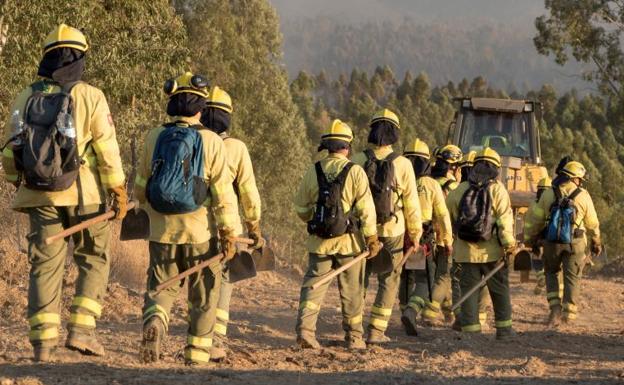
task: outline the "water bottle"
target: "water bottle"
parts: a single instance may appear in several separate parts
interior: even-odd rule
[[[12,114],[11,119],[11,123],[13,131],[12,135],[16,139],[12,140],[15,145],[22,145],[22,139],[21,135],[24,129],[24,122],[21,115],[19,110],[15,110]]]
[[[76,136],[76,131],[74,125],[73,118],[71,114],[66,113],[62,119],[61,120],[62,123],[60,127],[58,127],[59,132],[63,135],[69,138],[74,139]]]

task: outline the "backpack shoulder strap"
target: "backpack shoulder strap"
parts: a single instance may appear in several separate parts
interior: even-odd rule
[[[395,159],[397,159],[400,155],[399,153],[392,151],[384,160],[392,163]]]
[[[345,182],[349,172],[352,167],[353,167],[354,163],[350,162],[345,165],[341,171],[337,176],[334,181],[334,183],[337,183],[343,186]]]
[[[71,90],[78,84],[82,82],[79,79],[78,81],[70,82],[69,82],[62,85],[61,86],[62,93],[63,92],[67,94],[70,94]]]
[[[317,182],[320,190],[323,186],[328,186],[328,181],[326,176],[322,169],[321,162],[319,161],[315,163],[315,169],[317,177]]]
[[[579,187],[577,187],[568,197],[569,200],[573,201],[582,191],[583,190]]]
[[[369,148],[368,148],[363,151],[369,161],[376,161],[377,159],[375,155],[373,150]]]
[[[455,181],[451,179],[448,179],[442,186],[442,190],[446,192],[448,192],[448,191],[450,187]]]

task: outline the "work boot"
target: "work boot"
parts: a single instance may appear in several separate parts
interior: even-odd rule
[[[162,321],[159,317],[153,316],[143,325],[143,336],[140,354],[140,358],[142,362],[147,363],[157,362],[161,357],[161,346],[165,333],[165,327]]]
[[[319,349],[320,345],[316,339],[314,335],[309,334],[305,333],[306,334],[301,334],[297,336],[297,344],[303,349]]]
[[[575,319],[571,318],[565,314],[562,315],[561,320],[562,324],[566,325],[570,325],[574,323],[575,321]]]
[[[506,327],[504,328],[498,328],[496,332],[496,339],[502,341],[507,341],[512,339],[518,335],[512,327]]]
[[[364,350],[368,347],[362,338],[363,337],[358,337],[350,335],[347,335],[345,339],[347,343],[347,349],[352,350]]]
[[[34,355],[33,360],[36,362],[51,362],[53,358],[54,354],[56,350],[56,347],[47,347],[39,345],[37,345],[33,347],[33,351]]]
[[[455,317],[453,312],[446,312],[445,310],[444,315],[444,320],[446,324],[453,324],[455,320]]]
[[[548,326],[552,328],[556,328],[556,327],[560,326],[562,317],[562,312],[560,307],[556,306],[551,308],[548,320]]]
[[[221,362],[226,358],[227,354],[225,347],[225,343],[224,338],[219,336],[214,339],[213,345],[210,349],[210,360],[214,362]]]
[[[386,337],[384,332],[380,331],[376,329],[369,329],[369,332],[366,341],[367,345],[377,345],[385,343],[390,341],[390,338]]]
[[[65,347],[71,350],[79,352],[84,355],[105,356],[105,349],[96,338],[95,331],[85,331],[74,329],[70,329],[65,345]]]
[[[408,336],[418,336],[417,327],[417,322],[416,320],[418,315],[416,311],[411,307],[407,307],[402,314],[401,321],[404,327],[405,331]]]

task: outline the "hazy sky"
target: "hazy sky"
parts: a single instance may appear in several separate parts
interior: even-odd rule
[[[420,22],[459,20],[467,22],[483,22],[484,20],[497,21],[505,23],[533,25],[534,18],[544,12],[544,0],[538,0],[269,0],[277,9],[284,21],[300,17],[313,17],[317,15],[331,15],[341,17],[347,22],[370,20],[398,19],[408,16]]]

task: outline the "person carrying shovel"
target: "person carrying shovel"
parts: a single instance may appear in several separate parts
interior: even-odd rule
[[[163,290],[157,288],[160,284],[220,253],[217,246],[208,242],[211,237],[208,222],[208,204],[215,214],[224,261],[230,259],[235,255],[235,235],[233,219],[237,214],[236,199],[232,185],[233,178],[227,167],[224,144],[220,136],[200,125],[200,117],[208,96],[208,82],[205,77],[187,72],[177,78],[165,82],[164,90],[170,96],[166,112],[171,118],[171,122],[149,131],[146,136],[135,183],[135,195],[149,215],[150,225],[149,247],[150,261],[143,311],[143,336],[140,357],[146,363],[158,361],[161,355],[161,344],[168,328],[170,310],[183,284],[183,280]],[[206,268],[189,276],[188,288],[188,299],[191,304],[188,333],[184,352],[185,364],[190,365],[209,364],[221,278],[221,261],[216,261]]]
[[[362,315],[364,303],[362,294],[363,288],[365,261],[358,256],[366,246],[367,251],[364,255],[370,258],[376,257],[382,247],[377,236],[375,207],[365,171],[360,167],[349,161],[348,157],[353,136],[351,128],[340,120],[334,120],[331,125],[322,133],[319,151],[328,150],[328,156],[315,164],[307,170],[294,198],[295,209],[300,219],[307,223],[308,236],[307,247],[309,254],[309,265],[302,284],[296,328],[298,345],[303,348],[316,349],[320,347],[315,335],[316,325],[322,302],[330,283],[325,277],[332,274],[332,269],[352,266],[342,272],[338,276],[343,318],[342,325],[345,332],[345,340],[349,349],[366,349],[363,338]]]
[[[6,179],[18,188],[13,205],[14,209],[28,214],[30,225],[28,254],[31,265],[29,282],[27,315],[30,328],[29,339],[33,347],[35,361],[49,361],[53,359],[59,337],[60,316],[63,276],[69,238],[61,236],[52,242],[45,242],[48,237],[66,231],[69,227],[104,213],[107,195],[113,196],[114,218],[121,219],[126,215],[127,199],[124,174],[114,125],[106,99],[102,91],[81,81],[89,46],[83,32],[62,23],[48,35],[43,46],[43,55],[38,70],[39,79],[23,90],[17,97],[12,106],[2,159]],[[86,355],[103,356],[106,352],[95,336],[96,320],[101,314],[110,268],[109,245],[111,234],[109,221],[103,221],[89,226],[72,235],[74,260],[79,270],[74,297],[71,304],[66,347]]]

